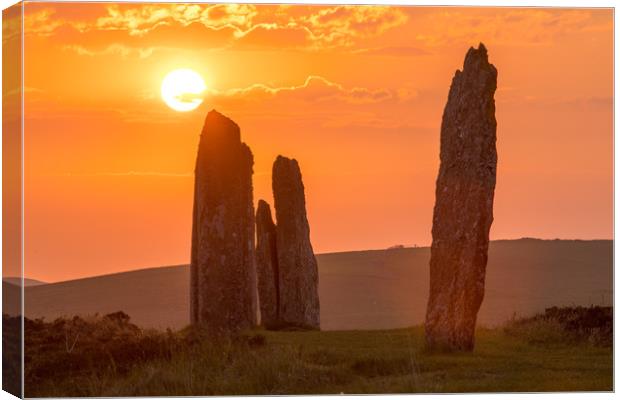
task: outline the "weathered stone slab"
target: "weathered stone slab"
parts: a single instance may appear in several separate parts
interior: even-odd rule
[[[317,264],[310,240],[310,233],[305,204],[305,195],[301,172],[296,160],[278,156],[273,166],[272,181],[277,224],[277,245],[279,276],[279,317],[284,325],[315,329],[320,329],[320,309],[318,293],[318,273]]]
[[[240,128],[231,120],[214,110],[207,115],[200,139],[196,164],[190,275],[190,311],[192,323],[204,325],[213,332],[234,331],[249,328],[256,324],[257,311],[255,256],[255,222],[252,187],[253,157],[250,148],[240,140]]]
[[[256,264],[257,268],[259,301],[261,314],[261,324],[268,329],[276,329],[281,325],[278,317],[279,299],[279,275],[276,232],[276,226],[273,221],[270,206],[263,200],[259,200],[256,215],[257,237]]]
[[[442,119],[441,134],[440,167],[436,185],[436,200],[433,219],[430,270],[430,289],[425,326],[427,346],[432,349],[445,350],[472,350],[474,346],[474,336],[477,314],[484,296],[484,290],[490,227],[493,220],[493,202],[496,179],[497,154],[496,149],[496,127],[494,94],[496,89],[497,69],[489,62],[486,48],[481,43],[478,49],[470,48],[465,58],[463,70],[457,71],[453,79]]]

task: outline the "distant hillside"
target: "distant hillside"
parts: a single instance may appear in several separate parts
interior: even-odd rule
[[[36,286],[46,284],[46,282],[39,281],[34,279],[24,278],[24,286],[27,287],[32,286]],[[6,277],[2,278],[3,282],[6,282],[14,285],[18,285],[18,287],[21,283],[21,278],[19,277]]]
[[[21,294],[19,286],[14,285],[3,280],[2,285],[2,310],[3,314],[16,315],[20,314],[21,302]]]
[[[21,284],[21,278],[17,277],[4,277],[2,280],[2,286],[3,290],[2,295],[2,304],[3,312],[12,315],[18,314],[21,307],[21,292],[19,288]],[[45,284],[45,282],[32,279],[24,278],[24,287],[36,286]]]
[[[494,325],[502,323],[513,315],[529,315],[551,306],[573,305],[610,304],[612,299],[613,242],[608,240],[594,241],[577,241],[523,239],[495,241],[490,245],[485,298],[479,316],[479,323],[486,325]],[[395,249],[347,252],[318,255],[322,328],[328,330],[353,329],[378,329],[408,326],[423,323],[428,293],[430,248],[397,248]],[[26,315],[30,317],[45,317],[49,319],[61,315],[106,313],[122,310],[128,313],[137,324],[147,327],[166,328],[180,328],[188,323],[189,271],[188,266],[172,266],[140,270],[37,286],[26,287]]]

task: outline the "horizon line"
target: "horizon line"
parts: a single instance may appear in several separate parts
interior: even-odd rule
[[[46,281],[35,278],[23,276],[23,280],[32,280],[40,282],[44,285],[52,284],[56,284],[103,277],[143,271],[155,269],[179,267],[189,266],[190,262],[186,263],[140,267],[119,271],[95,275],[85,276],[56,281]],[[414,249],[428,249],[431,245],[424,245],[420,246],[414,245],[406,245],[396,244],[392,246],[379,248],[356,249],[340,250],[316,253],[315,256],[338,254],[361,252]],[[490,242],[514,241],[525,240],[548,241],[577,241],[582,242],[609,241],[613,242],[615,238],[595,238],[589,239],[569,238],[540,238],[524,236],[517,238],[491,239]],[[20,276],[2,276],[3,283],[7,279],[22,279]],[[14,285],[13,283],[5,282],[8,284]]]

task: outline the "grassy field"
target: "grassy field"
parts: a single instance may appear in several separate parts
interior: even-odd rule
[[[26,397],[65,396],[243,395],[274,394],[338,394],[448,392],[612,391],[612,349],[583,341],[573,342],[560,335],[553,325],[539,324],[533,329],[508,331],[502,328],[478,330],[476,348],[473,353],[431,354],[424,351],[422,327],[379,331],[305,331],[271,332],[256,330],[231,339],[212,339],[192,331],[149,333],[141,332],[128,325],[114,334],[122,348],[112,345],[116,339],[104,339],[107,348],[89,343],[86,337],[77,335],[73,326],[57,324],[58,332],[65,332],[61,340],[34,338],[27,347]],[[113,332],[115,324],[97,328],[97,332]],[[91,334],[102,343],[102,333]],[[94,359],[80,359],[80,352]],[[532,340],[532,333],[541,341]],[[41,358],[44,353],[52,359]]]

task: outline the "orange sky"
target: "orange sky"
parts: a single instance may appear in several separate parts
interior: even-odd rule
[[[194,161],[204,116],[213,107],[236,121],[255,156],[254,196],[271,202],[271,164],[278,153],[300,160],[306,190],[312,242],[316,253],[355,249],[383,248],[394,244],[429,245],[435,185],[439,161],[439,128],[450,83],[469,46],[484,42],[499,73],[496,97],[499,159],[492,239],[529,237],[552,238],[612,238],[613,179],[613,15],[611,10],[305,6],[27,3],[25,7],[25,276],[55,281],[152,266],[185,263],[189,260]],[[204,77],[209,89],[204,103],[194,112],[178,113],[167,107],[159,96],[159,85],[167,72],[182,67],[194,69]]]

